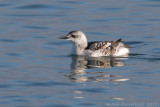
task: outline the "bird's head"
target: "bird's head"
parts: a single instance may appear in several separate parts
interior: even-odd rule
[[[87,39],[84,33],[80,31],[72,31],[70,32],[65,36],[60,37],[60,39],[64,39],[73,41],[74,43],[79,44],[86,42],[87,44]]]

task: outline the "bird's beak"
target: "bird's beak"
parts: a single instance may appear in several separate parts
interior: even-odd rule
[[[59,39],[69,39],[69,37],[67,36],[61,36],[63,37],[59,37]]]

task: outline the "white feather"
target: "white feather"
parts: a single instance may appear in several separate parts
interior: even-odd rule
[[[122,48],[117,51],[119,52],[117,52],[112,56],[123,56],[129,54],[130,52],[128,48]]]

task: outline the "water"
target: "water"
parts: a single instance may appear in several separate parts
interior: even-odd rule
[[[160,0],[123,0],[119,1],[115,0],[91,0],[93,1],[87,0],[76,1],[70,0],[67,1],[61,0],[2,0],[0,2],[0,106],[3,107],[79,107],[86,106],[95,107],[115,107],[119,106],[124,107],[160,107],[160,85],[159,81],[160,73],[160,16],[159,12],[160,8]],[[69,41],[59,40],[58,37],[63,36],[73,30],[82,30],[88,37],[89,41],[100,40],[114,40],[120,38],[124,40],[126,44],[132,47],[130,56],[127,58],[110,58],[106,57],[94,58],[88,58],[81,56],[70,56],[71,43]]]

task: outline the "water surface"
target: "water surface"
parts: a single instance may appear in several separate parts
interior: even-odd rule
[[[118,106],[129,107],[160,107],[160,85],[159,81],[160,73],[160,26],[160,16],[159,12],[160,8],[160,0],[123,0],[119,1],[115,0],[103,0],[99,1],[93,0],[92,1],[86,0],[77,1],[71,0],[66,1],[62,0],[1,0],[0,3],[0,106],[5,107],[76,107],[80,106],[101,107],[114,107]],[[81,30],[87,35],[88,41],[107,40],[113,40],[122,38],[125,43],[133,48],[131,49],[131,53],[128,58],[112,58],[108,57],[90,58],[82,56],[72,56],[70,53],[72,43],[68,41],[59,40],[58,37],[63,36],[73,30]]]

